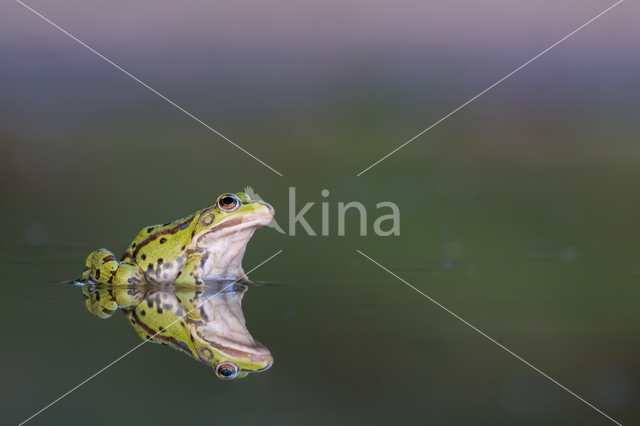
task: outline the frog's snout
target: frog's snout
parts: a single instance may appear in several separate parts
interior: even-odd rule
[[[264,206],[267,207],[269,214],[270,212],[271,217],[274,217],[275,215],[275,210],[271,205],[267,203],[263,203]]]
[[[255,211],[264,214],[272,218],[275,216],[275,210],[272,206],[265,202],[261,200],[253,202],[254,210]]]

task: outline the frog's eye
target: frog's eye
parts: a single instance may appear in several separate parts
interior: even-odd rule
[[[226,361],[219,364],[216,368],[216,374],[222,379],[228,380],[236,377],[240,371],[239,367],[234,363],[230,361]]]
[[[235,211],[240,206],[241,202],[238,197],[232,194],[227,194],[220,197],[218,201],[218,205],[219,209],[225,212],[229,213]]]

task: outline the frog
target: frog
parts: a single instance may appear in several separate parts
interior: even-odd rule
[[[250,286],[233,282],[207,280],[203,287],[148,284],[137,284],[122,286],[114,286],[106,284],[85,284],[82,291],[87,309],[99,318],[109,318],[120,308],[142,340],[171,347],[213,368],[217,377],[226,380],[246,377],[250,373],[263,372],[271,367],[275,359],[266,347],[253,339],[247,328],[241,306],[242,298]]]
[[[247,278],[241,264],[248,242],[258,228],[269,224],[275,214],[274,208],[262,200],[253,200],[244,192],[222,194],[212,206],[200,210],[186,217],[161,225],[152,225],[142,229],[118,261],[115,255],[109,250],[102,248],[91,253],[86,260],[80,283],[136,284],[141,283],[173,283],[177,285],[202,285],[205,277],[236,279]]]

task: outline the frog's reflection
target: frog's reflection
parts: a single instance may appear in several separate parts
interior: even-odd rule
[[[243,284],[227,282],[210,282],[203,286],[182,288],[169,285],[165,286],[152,285],[114,286],[99,284],[88,284],[83,286],[85,303],[90,312],[101,318],[108,318],[119,308],[124,312],[139,335],[143,339],[173,347],[204,363],[213,367],[219,378],[228,379],[245,377],[248,373],[264,371],[272,365],[273,357],[267,348],[253,339],[246,327],[241,305],[241,301],[248,287]]]

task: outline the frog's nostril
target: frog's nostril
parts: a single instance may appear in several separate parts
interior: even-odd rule
[[[271,214],[275,214],[275,212],[274,208],[270,205],[266,203],[262,204],[268,209]]]

